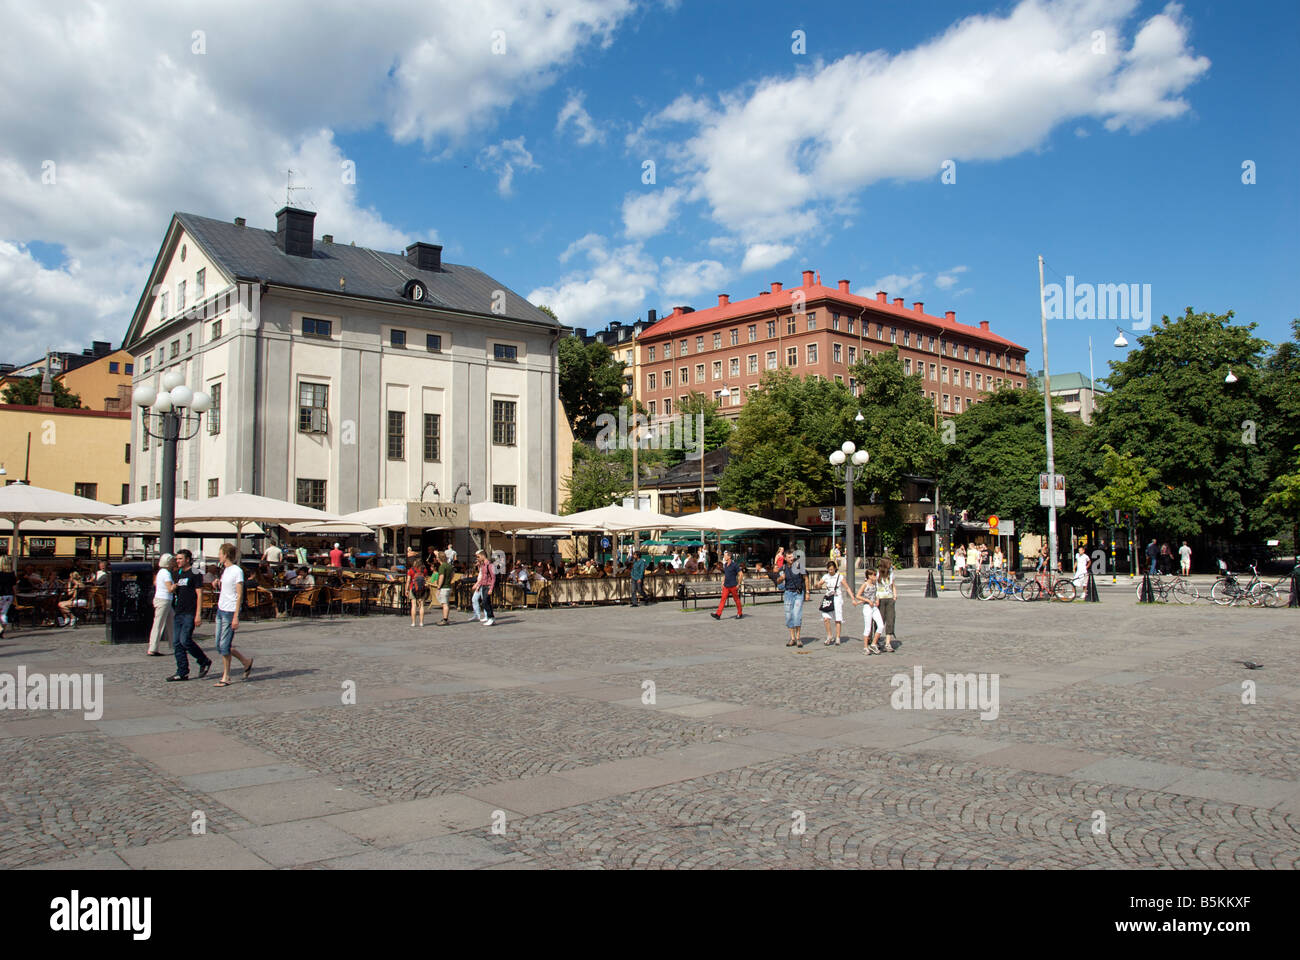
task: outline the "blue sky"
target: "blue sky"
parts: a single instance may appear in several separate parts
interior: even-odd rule
[[[233,12],[109,11],[101,48],[74,49],[47,67],[56,78],[46,106],[10,116],[19,133],[0,149],[0,166],[25,170],[29,183],[0,187],[0,327],[16,351],[120,339],[172,209],[270,225],[283,198],[284,166],[294,166],[300,204],[319,210],[316,231],[391,250],[412,239],[438,239],[448,261],[474,264],[573,323],[593,329],[682,303],[705,307],[724,291],[737,300],[808,267],[869,294],[878,288],[995,331],[1029,348],[1031,369],[1041,367],[1036,256],[1045,256],[1050,281],[1151,284],[1154,315],[1233,309],[1273,342],[1286,337],[1297,310],[1297,83],[1293,70],[1300,5],[1276,2],[1162,4],[1122,0],[985,3],[711,3],[578,0],[514,22],[486,1],[477,19],[432,2],[417,15],[395,5],[391,32],[312,7],[282,12],[308,51],[284,54],[274,24],[250,38]],[[1052,370],[1088,370],[1087,337],[1092,334],[1098,377],[1115,354],[1113,321],[1053,320]],[[0,87],[13,103],[22,64],[49,34],[43,14],[11,5]],[[78,111],[102,110],[85,126],[57,110],[85,62],[140,73],[114,81],[92,78]],[[146,145],[122,132],[149,115],[180,117],[170,143]],[[63,157],[69,184],[42,191],[30,181],[44,157]],[[204,98],[220,105],[199,136],[184,127]],[[493,25],[504,26],[505,54],[485,53]],[[343,160],[356,162],[356,184],[338,184]],[[206,54],[192,55],[194,25],[205,30]],[[940,182],[942,160],[955,159],[956,183]],[[1242,161],[1254,161],[1257,183],[1242,184]],[[793,31],[804,30],[806,53],[793,53]],[[655,161],[655,183],[642,183],[644,161]],[[143,30],[129,18],[154,13]]]

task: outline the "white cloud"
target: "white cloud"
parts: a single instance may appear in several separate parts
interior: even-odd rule
[[[639,242],[611,249],[603,236],[588,234],[568,247],[560,256],[560,262],[566,264],[580,256],[585,260],[585,267],[570,271],[555,284],[534,289],[526,297],[532,303],[549,305],[563,324],[581,326],[599,326],[639,308],[656,285],[658,280],[656,263],[645,254]]]
[[[165,0],[138,0],[129,4],[37,4],[0,0],[0,131],[0,302],[6,305],[0,324],[8,356],[34,355],[50,345],[82,346],[93,336],[120,341],[172,211],[181,210],[222,218],[245,215],[252,226],[267,226],[284,197],[286,168],[311,189],[296,198],[318,210],[317,227],[361,244],[398,250],[408,238],[373,209],[358,205],[356,183],[347,183],[335,131],[379,127],[401,142],[418,141],[432,147],[490,128],[505,107],[551,83],[584,45],[608,43],[633,0],[579,0],[561,5],[520,5],[513,0],[376,2],[360,13],[355,7],[234,0],[197,9]],[[44,274],[18,244],[35,240],[64,246],[68,263]],[[83,299],[60,313],[60,299],[47,293],[60,280]],[[107,303],[127,304],[91,331],[85,323]],[[491,30],[504,30],[506,54],[493,54]],[[55,183],[42,183],[42,163],[55,162]],[[362,162],[355,179],[382,176]],[[506,157],[513,174],[522,169],[518,158]],[[424,240],[437,233],[432,224],[420,228]],[[309,83],[277,82],[284,77],[309,78]]]
[[[886,291],[891,297],[898,296],[905,296],[910,292],[918,292],[927,273],[919,272],[908,276],[897,274],[893,274],[882,277],[876,281],[873,292],[859,291],[858,296],[874,296],[874,291]]]
[[[715,260],[686,261],[664,256],[662,263],[662,272],[660,288],[665,295],[676,298],[691,298],[707,291],[716,292],[726,281],[729,274],[723,264]]]
[[[644,239],[660,233],[672,220],[683,193],[680,188],[669,187],[664,189],[641,194],[629,193],[625,196],[622,209],[625,236],[634,239]]]
[[[580,93],[570,93],[569,97],[557,117],[556,132],[562,134],[566,126],[571,123],[577,128],[576,142],[583,146],[598,142],[603,143],[605,139],[605,132],[596,126],[590,115],[583,106],[585,95]]]
[[[513,191],[513,179],[516,169],[526,171],[539,169],[531,154],[524,145],[525,137],[521,136],[512,140],[505,140],[487,147],[480,152],[477,161],[479,168],[498,174],[498,192],[502,197],[510,196]]]
[[[947,290],[959,283],[959,275],[968,272],[968,266],[960,265],[941,272],[935,279],[935,286],[941,290]]]
[[[740,270],[742,274],[757,270],[767,269],[791,257],[796,250],[793,246],[769,243],[756,243],[747,247]]]
[[[1084,118],[1101,118],[1108,129],[1139,130],[1149,123],[1181,115],[1189,107],[1177,96],[1206,72],[1210,61],[1192,54],[1180,7],[1172,3],[1139,27],[1130,49],[1122,50],[1123,29],[1138,8],[1137,0],[1023,0],[1008,13],[969,16],[918,47],[891,55],[881,51],[851,55],[711,100],[683,96],[645,120],[629,138],[629,147],[651,148],[654,138],[685,124],[691,132],[677,146],[659,145],[666,155],[678,159],[692,198],[706,202],[714,219],[750,243],[800,237],[825,224],[847,196],[881,180],[937,178],[944,159],[969,162],[1001,160],[1038,148],[1057,127]],[[1092,33],[1105,30],[1110,54],[1093,54]]]

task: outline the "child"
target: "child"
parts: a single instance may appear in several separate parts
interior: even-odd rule
[[[866,572],[866,577],[853,601],[855,605],[864,605],[864,628],[863,633],[864,655],[876,654],[881,652],[876,645],[876,639],[884,634],[884,623],[880,613],[877,592],[877,569],[869,568]]]

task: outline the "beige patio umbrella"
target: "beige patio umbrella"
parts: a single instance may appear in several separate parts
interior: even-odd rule
[[[714,509],[689,515],[689,521],[686,525],[687,529],[716,531],[749,530],[806,531],[809,528],[786,523],[760,516],[720,509]]]
[[[244,528],[256,524],[281,526],[302,522],[338,522],[341,518],[333,514],[277,499],[239,492],[202,500],[176,500],[176,517],[178,530],[183,522],[228,522],[234,526],[236,538],[244,536]],[[147,519],[160,519],[161,501],[154,500],[129,505],[139,509],[132,514]]]
[[[23,521],[58,520],[91,520],[123,517],[122,508],[74,495],[20,483],[15,483],[0,488],[0,516],[9,520],[12,525],[11,555],[17,558],[20,528]]]

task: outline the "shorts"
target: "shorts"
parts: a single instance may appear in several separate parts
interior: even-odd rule
[[[792,629],[800,627],[802,623],[802,612],[804,601],[804,593],[800,591],[784,591],[783,601],[786,627]]]
[[[215,616],[215,641],[218,654],[222,656],[229,656],[233,647],[234,631],[232,625],[234,614],[218,610]]]
[[[437,592],[438,604],[445,605],[450,603],[451,593],[451,588],[440,588]]]

